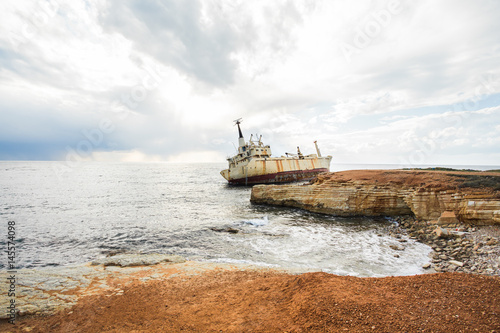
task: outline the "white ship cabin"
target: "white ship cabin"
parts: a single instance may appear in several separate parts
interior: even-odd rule
[[[262,142],[262,134],[259,138],[257,142],[253,141],[253,136],[252,134],[248,143],[244,143],[244,138],[240,135],[238,154],[234,156],[227,159],[229,163],[229,168],[239,166],[247,163],[249,159],[254,158],[271,158],[271,149],[269,145],[264,145]]]

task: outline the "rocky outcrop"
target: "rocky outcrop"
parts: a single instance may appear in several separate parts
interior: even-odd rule
[[[173,264],[181,264],[185,262],[184,258],[175,255],[161,254],[123,254],[96,260],[89,265],[64,266],[40,269],[19,269],[14,272],[8,271],[0,271],[0,279],[2,283],[9,282],[8,278],[12,276],[14,285],[10,291],[2,286],[0,293],[0,301],[1,305],[15,303],[16,316],[50,314],[65,309],[71,308],[82,297],[107,292],[111,294],[123,294],[122,287],[131,281],[133,276],[140,281],[146,281],[152,278],[159,278]],[[6,311],[1,311],[0,319],[8,319],[10,314]]]
[[[367,216],[392,215],[405,215],[413,213],[405,201],[406,191],[396,190],[389,186],[364,185],[349,183],[326,183],[319,185],[310,185],[306,186],[294,185],[262,185],[254,186],[252,190],[251,201],[255,203],[262,203],[274,205],[298,207],[311,211],[342,216],[363,215]]]
[[[315,212],[346,216],[376,216],[415,215],[418,219],[437,220],[446,212],[445,216],[454,215],[459,222],[479,225],[500,224],[500,192],[495,186],[500,183],[500,174],[482,174],[487,180],[482,182],[479,174],[459,172],[416,171],[396,170],[358,170],[323,174],[310,184],[304,185],[257,185],[252,188],[251,201],[256,203],[296,207]],[[467,187],[470,177],[474,177],[476,187]],[[442,218],[441,223],[457,220]]]
[[[226,269],[232,269],[251,270],[256,268],[250,265],[240,265],[217,263],[190,262],[177,255],[159,254],[138,254],[128,253],[95,260],[91,263],[71,266],[48,267],[37,269],[19,269],[14,272],[8,271],[0,271],[0,278],[2,282],[0,290],[0,304],[5,305],[6,310],[0,312],[0,319],[12,319],[6,305],[15,303],[12,308],[17,317],[29,315],[49,315],[72,307],[83,298],[94,295],[123,295],[126,286],[138,285],[152,281],[167,280],[173,277],[186,277],[196,275],[206,271]],[[9,278],[15,279],[14,285],[9,292]]]

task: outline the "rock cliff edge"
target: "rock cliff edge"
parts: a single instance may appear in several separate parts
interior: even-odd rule
[[[309,184],[301,185],[257,185],[252,188],[251,199],[253,203],[295,207],[315,212],[345,216],[379,216],[412,215],[419,219],[438,221],[443,224],[460,222],[468,224],[483,225],[500,224],[500,172],[475,172],[412,170],[355,170],[321,174]]]

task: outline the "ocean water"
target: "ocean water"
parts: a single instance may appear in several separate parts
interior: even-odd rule
[[[37,268],[84,263],[104,256],[111,251],[124,251],[134,253],[162,253],[177,254],[193,260],[251,264],[272,267],[320,271],[344,275],[365,276],[409,275],[423,273],[421,266],[428,261],[429,247],[411,240],[404,244],[405,251],[394,251],[389,245],[401,244],[384,231],[393,222],[384,218],[344,218],[312,213],[296,209],[250,204],[250,187],[229,187],[219,173],[226,164],[178,164],[160,163],[150,164],[85,162],[69,167],[61,162],[0,162],[0,269],[6,269],[7,254],[8,221],[14,221],[16,230],[16,268]],[[236,228],[238,233],[217,232],[212,229]],[[356,168],[351,165],[332,165],[332,170]]]

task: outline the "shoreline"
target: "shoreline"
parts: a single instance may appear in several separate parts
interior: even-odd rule
[[[123,288],[136,283],[142,283],[152,280],[159,280],[166,279],[180,275],[187,276],[195,275],[212,270],[237,270],[256,269],[256,266],[188,261],[178,255],[158,254],[118,254],[82,264],[65,266],[49,267],[38,269],[21,269],[16,271],[17,284],[15,285],[17,318],[21,318],[25,316],[41,316],[50,315],[70,308],[77,304],[82,298],[103,294],[116,295],[123,293]],[[9,299],[6,290],[0,290],[0,300],[7,305]],[[0,278],[3,282],[11,274],[7,271],[0,271]],[[7,312],[1,312],[0,320],[8,320]]]
[[[391,245],[395,257],[404,249],[408,238],[430,246],[432,250],[422,274],[407,276],[369,277],[342,276],[319,272],[294,271],[241,264],[187,261],[180,256],[160,254],[117,254],[85,264],[38,269],[22,269],[17,271],[16,303],[18,314],[16,325],[8,324],[7,313],[1,313],[0,330],[18,332],[172,331],[255,331],[259,332],[352,330],[357,331],[457,331],[477,329],[484,331],[500,331],[500,227],[494,219],[489,227],[459,223],[459,217],[474,221],[484,221],[491,215],[496,220],[500,212],[492,209],[498,203],[498,192],[493,193],[493,199],[479,207],[467,203],[472,193],[474,200],[489,200],[490,192],[477,190],[461,193],[437,173],[433,172],[432,184],[423,186],[422,179],[427,176],[419,171],[414,178],[409,171],[402,176],[386,170],[382,173],[357,171],[369,179],[341,178],[356,172],[320,177],[308,185],[282,186],[278,191],[284,206],[306,206],[323,213],[344,208],[337,203],[347,203],[347,209],[384,216],[384,204],[389,205],[390,219],[396,222],[385,230],[398,241],[398,245]],[[311,200],[307,193],[307,186],[323,188],[324,193]],[[333,189],[345,193],[335,201],[328,201]],[[287,189],[298,189],[299,196],[289,199]],[[8,281],[8,271],[0,271],[0,279]],[[1,303],[9,300],[2,290]],[[468,177],[467,181],[474,183],[478,179]],[[420,216],[411,215],[407,212],[417,212]],[[427,202],[432,195],[437,200]]]
[[[500,277],[475,274],[447,273],[375,278],[342,276],[318,272],[295,274],[280,270],[251,266],[183,261],[180,257],[155,255],[152,260],[138,256],[132,260],[122,257],[112,263],[89,264],[60,270],[69,280],[76,281],[79,273],[82,281],[61,289],[61,281],[54,275],[41,277],[42,284],[33,288],[33,292],[41,292],[50,297],[40,299],[40,304],[53,305],[56,297],[67,303],[55,308],[50,312],[40,312],[18,318],[15,325],[8,324],[6,320],[0,321],[0,330],[11,332],[89,332],[156,331],[177,332],[182,330],[217,332],[221,330],[229,332],[253,331],[258,332],[307,331],[419,331],[423,330],[442,331],[473,330],[488,331],[500,329],[497,315],[500,311]],[[149,263],[152,265],[130,266],[115,266],[120,260],[124,263]]]
[[[121,295],[127,287],[153,281],[163,281],[181,276],[187,277],[203,275],[212,271],[229,272],[241,271],[266,272],[276,274],[298,275],[319,273],[348,279],[352,277],[294,268],[270,268],[248,264],[221,263],[197,261],[187,261],[183,258],[175,255],[157,254],[132,254],[113,254],[86,264],[52,267],[46,267],[39,269],[22,269],[17,272],[18,284],[16,288],[18,297],[16,299],[17,320],[50,316],[69,309],[79,304],[82,299],[105,295],[112,296]],[[407,240],[412,239],[432,247],[428,263],[423,265],[424,273],[410,276],[431,275],[438,273],[462,273],[473,276],[491,276],[498,279],[500,290],[500,226],[467,226],[462,224],[438,225],[430,221],[421,221],[412,216],[396,216],[391,218],[393,224],[384,229],[386,233],[398,240],[400,245],[394,246],[394,256],[398,258],[398,251],[404,251]],[[8,302],[7,294],[2,290],[0,297],[3,303]],[[0,271],[0,279],[5,280],[8,276],[8,271]],[[384,277],[361,277],[358,279],[384,279]],[[0,319],[7,321],[7,312],[0,314]],[[407,276],[390,276],[397,279]]]
[[[353,170],[324,173],[306,184],[272,185],[257,185],[252,188],[251,203],[296,208],[318,213],[337,216],[372,216],[385,217],[397,222],[399,226],[388,229],[402,244],[392,248],[397,251],[404,249],[402,235],[407,236],[431,247],[433,251],[431,261],[422,268],[438,272],[442,271],[500,275],[500,173],[496,170],[487,172],[479,171],[438,168],[431,170],[414,169],[408,170]]]

